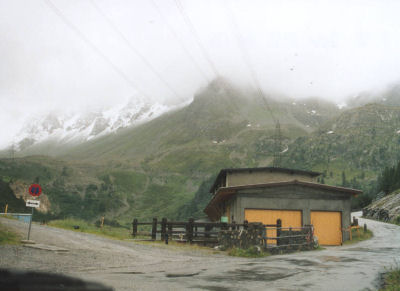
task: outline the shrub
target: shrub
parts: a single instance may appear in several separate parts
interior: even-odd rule
[[[398,216],[394,219],[394,223],[400,225],[400,215]]]

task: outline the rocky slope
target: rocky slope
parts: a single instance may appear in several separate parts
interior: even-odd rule
[[[378,220],[400,224],[400,189],[393,193],[380,199],[375,201],[370,205],[363,209],[363,217],[370,218]]]

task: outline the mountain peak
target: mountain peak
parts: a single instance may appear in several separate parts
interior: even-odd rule
[[[14,143],[16,150],[22,151],[30,148],[36,145],[50,140],[67,144],[74,144],[90,140],[106,134],[118,131],[119,129],[141,124],[157,117],[173,108],[157,103],[151,104],[138,100],[129,99],[126,103],[116,105],[102,110],[83,112],[56,114],[51,112],[39,119],[35,118],[27,121],[21,130],[14,138]]]

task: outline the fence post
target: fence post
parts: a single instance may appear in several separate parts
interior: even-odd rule
[[[292,241],[293,243],[292,236],[292,227],[289,227],[289,235],[288,242],[290,250],[292,247]]]
[[[277,223],[277,229],[276,234],[277,238],[276,242],[277,240],[277,246],[281,245],[280,244],[280,240],[279,238],[281,235],[281,231],[282,223],[281,219],[278,219],[276,225]]]
[[[364,223],[364,233],[368,232],[367,231],[367,225],[368,224]]]
[[[206,224],[204,228],[205,232],[205,238],[209,238],[210,236],[209,231],[211,231],[212,227],[211,226],[207,224],[207,226]]]
[[[137,234],[137,230],[138,220],[135,218],[132,223],[133,230],[132,232],[132,236],[135,237],[136,237]]]
[[[166,238],[166,230],[167,222],[167,218],[162,218],[161,225],[161,239],[163,242]]]
[[[170,223],[167,223],[168,227],[168,230],[169,240],[171,240],[172,242],[173,238],[173,226],[172,222],[168,222]]]
[[[263,225],[262,234],[263,245],[266,250],[267,248],[267,241],[266,237],[267,237],[266,227],[267,226]]]
[[[186,237],[188,242],[189,240],[189,243],[192,243],[193,239],[193,227],[194,219],[192,218],[190,218],[186,228]]]
[[[157,218],[153,218],[152,226],[152,230],[151,237],[152,235],[152,240],[156,240],[157,226]]]
[[[248,227],[248,221],[246,220],[244,220],[244,224],[243,228],[246,230]]]
[[[234,221],[232,221],[231,228],[232,231],[236,230],[236,222]]]

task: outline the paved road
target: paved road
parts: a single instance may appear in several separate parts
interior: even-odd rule
[[[379,274],[389,267],[400,263],[400,227],[370,220],[358,219],[362,224],[366,223],[374,233],[374,238],[354,245],[339,247],[332,247],[319,251],[301,252],[293,254],[272,256],[264,258],[252,259],[230,257],[210,251],[199,250],[194,252],[171,246],[153,246],[140,244],[129,241],[118,241],[87,234],[57,229],[33,224],[32,237],[36,242],[68,249],[68,252],[47,251],[19,246],[0,246],[0,267],[4,268],[32,269],[66,274],[92,281],[101,282],[118,290],[212,290],[216,291],[235,290],[375,290],[379,281]],[[15,220],[1,219],[1,223],[8,225],[22,232],[26,232],[26,225]]]

